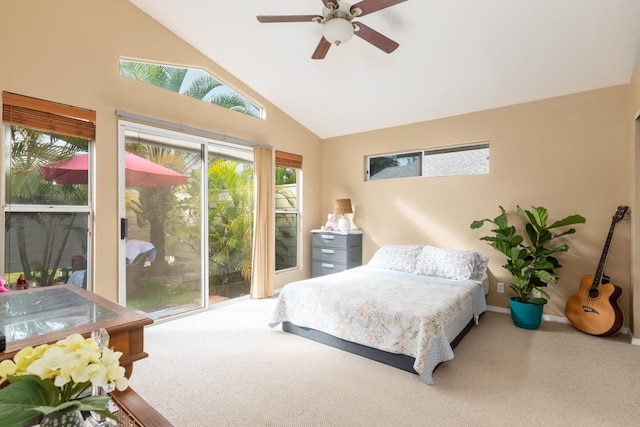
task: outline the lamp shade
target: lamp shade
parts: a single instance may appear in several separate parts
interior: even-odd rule
[[[334,209],[334,213],[336,214],[340,214],[353,213],[352,205],[350,199],[337,199],[335,203]]]
[[[344,18],[336,17],[325,22],[323,33],[325,39],[331,43],[337,46],[350,40],[354,33],[354,28],[352,23]]]

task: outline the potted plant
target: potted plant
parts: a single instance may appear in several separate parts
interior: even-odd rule
[[[98,387],[125,390],[128,386],[128,380],[125,376],[125,368],[120,366],[119,359],[123,353],[107,348],[101,348],[95,338],[85,338],[79,334],[73,334],[53,344],[44,344],[34,348],[29,346],[19,351],[12,360],[3,360],[0,364],[0,426],[15,426],[30,425],[42,416],[41,426],[83,426],[90,425],[83,420],[82,412],[92,411],[98,414],[97,418],[115,418],[107,408],[109,397],[105,395],[92,396],[92,388]]]
[[[502,206],[499,206],[501,214],[492,220],[486,219],[472,221],[471,229],[478,229],[488,222],[496,226],[491,230],[492,234],[479,238],[507,257],[507,261],[503,266],[511,275],[512,282],[509,287],[517,294],[510,298],[511,315],[516,326],[528,329],[536,329],[541,321],[543,306],[550,297],[544,288],[550,283],[557,283],[558,279],[556,270],[562,267],[556,258],[557,254],[569,251],[567,243],[558,245],[552,242],[559,237],[576,233],[574,228],[566,229],[558,234],[553,234],[551,230],[576,224],[585,223],[586,219],[580,215],[571,215],[548,225],[548,212],[546,208],[532,206],[532,210],[526,210],[517,205],[517,212],[525,221],[524,229],[529,243],[525,243],[525,237],[516,231],[516,227],[509,224],[507,214]],[[538,296],[533,295],[534,290],[539,292]]]

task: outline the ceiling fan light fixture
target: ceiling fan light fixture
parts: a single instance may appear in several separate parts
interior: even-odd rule
[[[324,27],[324,38],[331,43],[337,46],[347,42],[352,38],[354,31],[353,24],[348,19],[336,17],[325,22]]]

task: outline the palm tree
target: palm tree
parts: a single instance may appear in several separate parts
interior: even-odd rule
[[[209,247],[210,269],[214,272],[218,270],[225,274],[237,272],[246,280],[250,279],[251,273],[253,234],[253,168],[239,162],[217,159],[208,167],[209,195]]]
[[[169,66],[127,61],[120,61],[120,68],[121,75],[166,89],[250,115],[255,116],[260,115],[258,109],[246,99],[225,87],[222,83],[203,71]],[[156,269],[166,267],[164,259],[165,249],[166,223],[176,202],[173,196],[175,189],[171,188],[154,187],[139,190],[139,204],[134,207],[140,224],[148,224],[150,228],[150,240],[157,250],[157,262],[152,263]],[[168,166],[177,171],[183,172],[187,169],[177,158],[172,158],[173,165],[169,165],[166,155],[168,149],[160,148],[148,148],[142,144],[138,144],[136,149],[130,149],[161,165]],[[181,154],[172,151],[176,156]],[[146,150],[152,151],[145,155]]]
[[[57,185],[44,179],[42,166],[51,162],[71,157],[80,152],[85,152],[88,148],[88,141],[83,139],[53,134],[17,126],[11,126],[11,150],[10,163],[11,177],[8,181],[7,192],[7,203],[19,205],[44,206],[67,204],[78,205],[87,204],[87,187],[82,185]],[[76,225],[77,213],[9,212],[6,216],[5,226],[7,231],[11,230],[15,232],[17,249],[22,269],[28,281],[36,278],[41,286],[53,284],[66,244],[73,234],[77,234],[81,245],[86,246],[86,227]],[[34,262],[29,255],[34,253],[34,248],[28,248],[26,230],[35,224],[39,227],[42,251]]]
[[[175,194],[177,186],[160,186],[158,187],[143,187],[137,189],[138,199],[131,197],[127,199],[128,208],[133,210],[136,214],[138,226],[149,226],[149,240],[155,247],[157,252],[156,259],[151,268],[152,272],[158,275],[163,275],[168,265],[165,260],[167,227],[170,218],[174,217],[177,204]],[[182,152],[168,148],[135,142],[125,141],[127,151],[134,153],[153,162],[183,173],[187,171],[190,165],[198,159],[196,154]]]
[[[207,73],[201,70],[191,69],[129,61],[120,61],[120,74],[124,76],[201,100],[252,116],[258,117],[260,113],[257,107],[248,100],[227,87]]]

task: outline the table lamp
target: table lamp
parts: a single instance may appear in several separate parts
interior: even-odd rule
[[[353,213],[353,211],[350,199],[337,199],[335,203],[334,212],[337,215],[341,215],[338,221],[338,226],[339,230],[345,232],[350,230],[350,223],[349,219],[344,215],[348,213]]]

